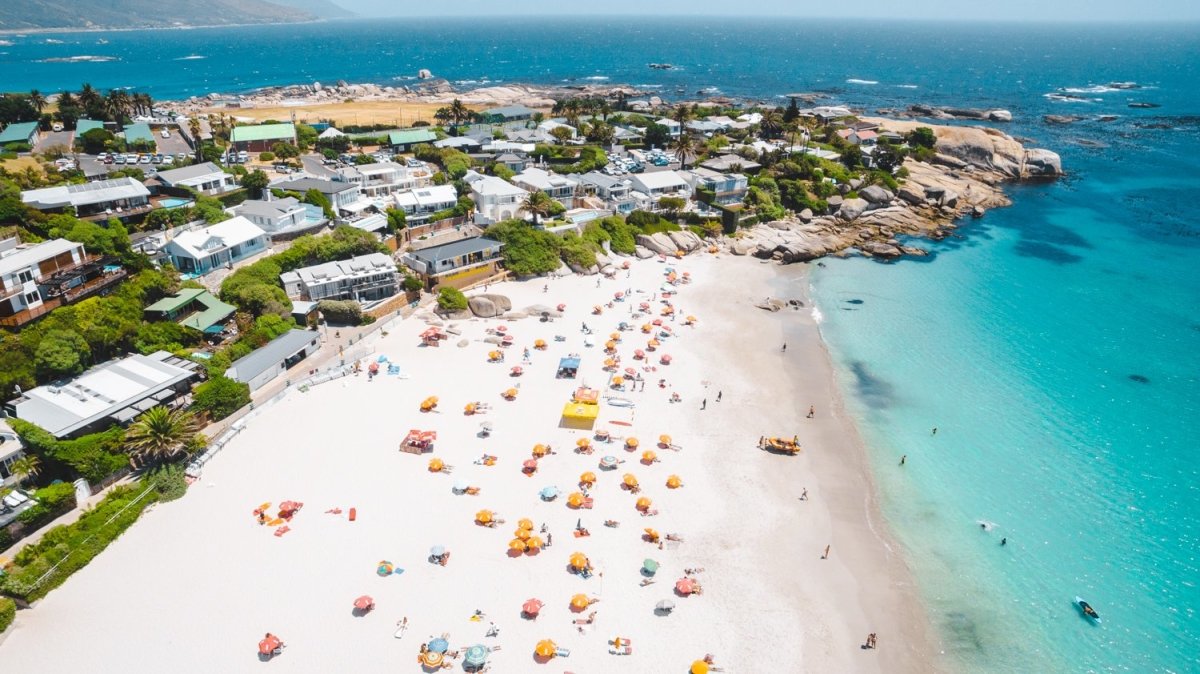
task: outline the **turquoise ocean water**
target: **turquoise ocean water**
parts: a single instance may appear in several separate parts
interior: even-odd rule
[[[860,259],[827,262],[811,279],[825,334],[875,464],[888,521],[904,545],[950,658],[971,672],[1198,672],[1200,516],[1196,439],[1200,409],[1200,224],[1195,214],[1200,179],[1200,26],[1055,26],[666,19],[490,20],[342,22],[299,26],[8,37],[0,50],[0,90],[129,87],[167,98],[318,80],[403,84],[421,67],[459,83],[626,83],[653,87],[668,100],[702,91],[772,100],[795,91],[823,91],[834,102],[874,109],[912,102],[1012,109],[1015,119],[1006,131],[1061,153],[1070,176],[1059,183],[1013,188],[1014,207],[996,210],[931,248],[932,257],[884,265]],[[1086,623],[1070,603],[1076,593],[1092,601],[1105,620],[1099,627]],[[1046,125],[1043,114],[1079,114],[1091,119],[1066,126]],[[112,56],[107,63],[60,63],[43,59],[83,55]],[[677,71],[649,71],[650,62],[673,62]],[[1128,109],[1129,101],[1154,101],[1159,109]],[[1136,82],[1138,89],[1108,88],[1110,82]]]

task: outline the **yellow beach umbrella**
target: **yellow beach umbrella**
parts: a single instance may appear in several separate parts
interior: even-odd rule
[[[494,513],[489,510],[480,510],[475,517],[475,521],[481,524],[487,524],[492,522],[494,518]]]
[[[546,639],[538,642],[535,647],[535,654],[540,657],[545,658],[553,658],[557,650],[557,646],[553,641]]]
[[[605,349],[609,351],[615,351],[616,347],[616,342],[610,340],[605,343]]]
[[[544,545],[544,541],[540,537],[536,536],[532,536],[525,542],[528,549],[532,551],[533,550],[541,549]]]
[[[653,331],[653,326],[648,323],[641,326],[641,332],[648,334]]]
[[[509,549],[519,552],[524,552],[526,549],[526,543],[518,538],[513,538],[508,545]]]
[[[633,474],[629,473],[623,476],[623,483],[628,487],[633,488],[638,486],[638,480]]]
[[[672,438],[668,435],[664,434],[659,436],[659,442],[660,446],[667,447],[671,446]]]
[[[612,382],[612,386],[617,387],[622,386],[624,382],[624,378],[620,375],[613,377]]]
[[[682,486],[682,482],[681,478],[677,475],[671,475],[667,478],[666,485],[669,488],[674,489],[678,488]]]
[[[708,663],[703,660],[698,660],[693,662],[689,670],[689,674],[709,674],[710,669]]]
[[[570,508],[578,508],[582,506],[585,498],[581,492],[574,492],[567,496],[566,502]]]
[[[541,339],[537,339],[534,343],[534,349],[542,349],[546,347],[546,342]]]
[[[509,388],[504,392],[503,397],[510,400],[516,398],[518,393],[517,389],[513,388]]]
[[[596,474],[590,471],[581,474],[579,482],[588,485],[594,484],[597,478]]]
[[[655,462],[657,460],[657,456],[655,452],[651,450],[645,450],[642,455],[642,462],[646,464],[650,464]]]
[[[534,528],[534,524],[532,520],[528,518],[521,518],[517,524],[518,528],[523,530],[530,531]]]
[[[527,541],[531,536],[530,530],[519,528],[513,532],[517,539],[519,539],[523,541]]]
[[[583,594],[576,594],[571,597],[570,602],[571,609],[580,610],[586,609],[590,605],[590,601],[587,595]]]
[[[464,410],[465,414],[469,415],[474,414],[477,410],[477,405],[474,403],[469,403],[465,405]]]
[[[569,562],[572,567],[576,569],[585,569],[588,565],[588,558],[581,552],[575,552],[569,557]]]
[[[538,444],[533,447],[532,452],[533,456],[537,457],[541,457],[547,455],[550,449],[547,445],[542,444]]]
[[[444,461],[439,458],[434,458],[429,461],[428,468],[431,472],[439,472],[443,470],[445,466]]]
[[[590,439],[586,437],[582,437],[578,439],[576,443],[577,447],[584,448],[588,447],[591,443]]]
[[[652,503],[651,499],[643,496],[639,498],[636,502],[636,509],[643,511],[648,510]]]
[[[625,440],[625,446],[629,448],[634,448],[638,447],[639,443],[638,439],[635,437],[630,437]]]

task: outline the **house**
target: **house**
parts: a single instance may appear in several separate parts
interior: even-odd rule
[[[569,202],[574,195],[578,180],[571,176],[552,173],[539,168],[531,167],[512,177],[512,182],[517,186],[529,192],[542,191],[552,198],[562,202]]]
[[[103,121],[87,119],[80,119],[76,121],[75,138],[78,139],[88,132],[94,130],[105,130],[105,124]]]
[[[116,178],[73,185],[66,185],[23,191],[21,197],[23,202],[33,208],[44,211],[61,211],[72,208],[76,215],[82,217],[90,215],[120,213],[149,208],[149,190],[142,183],[131,177]]]
[[[235,313],[237,308],[221,301],[206,290],[193,288],[183,288],[176,295],[159,300],[144,309],[144,315],[148,321],[171,321],[207,334],[214,334],[222,332],[224,323]]]
[[[319,335],[316,331],[293,329],[246,356],[234,362],[225,372],[226,377],[248,385],[252,393],[265,385],[301,361],[317,352],[320,348]]]
[[[662,197],[672,196],[689,197],[691,189],[688,183],[675,171],[659,171],[629,175],[629,179],[634,189],[647,195],[656,201]]]
[[[853,145],[867,145],[865,146],[875,145],[878,135],[874,130],[858,130],[851,128],[837,130],[837,135]]]
[[[739,173],[724,174],[706,168],[700,167],[682,173],[683,178],[692,186],[695,199],[702,204],[726,206],[741,204],[748,191],[748,180],[746,176]]]
[[[197,228],[177,235],[164,246],[163,251],[180,272],[197,276],[203,275],[223,266],[227,266],[267,249],[267,237],[265,231],[241,215],[225,221]]]
[[[487,123],[495,124],[531,120],[537,113],[535,109],[520,105],[513,105],[486,109],[479,112],[479,117]]]
[[[315,190],[325,196],[329,201],[335,213],[348,212],[360,212],[371,205],[369,201],[363,198],[361,185],[351,182],[335,181],[312,178],[299,178],[301,179],[288,180],[272,185],[272,187],[298,193],[302,195],[311,190]]]
[[[734,154],[724,154],[708,159],[700,164],[701,167],[720,172],[739,172],[754,173],[761,169],[761,164]]]
[[[438,148],[450,148],[457,149],[465,153],[469,154],[481,151],[484,141],[480,139],[467,136],[459,136],[445,138],[434,142],[433,145]]]
[[[0,132],[0,146],[4,146],[10,144],[27,144],[31,149],[36,146],[39,140],[39,123],[35,121],[33,122],[15,122],[10,124]]]
[[[190,391],[192,382],[198,378],[199,364],[173,356],[163,350],[149,355],[133,354],[95,366],[72,380],[37,387],[4,404],[6,415],[35,424],[60,439],[102,430],[116,424],[126,425],[144,412],[156,406],[177,406]]]
[[[529,166],[531,161],[527,155],[505,152],[495,157],[494,162],[498,165],[504,166],[509,170],[518,173],[523,171]]]
[[[687,122],[686,127],[691,132],[708,136],[725,131],[728,128],[717,122],[710,120],[692,120]]]
[[[372,253],[347,260],[335,261],[302,268],[281,274],[280,279],[289,298],[306,301],[335,300],[353,300],[361,302],[371,302],[385,299],[400,293],[400,277],[395,262],[388,256],[381,253]]]
[[[485,237],[473,237],[445,244],[412,251],[401,259],[408,267],[418,274],[431,290],[442,285],[462,287],[495,274],[502,259],[501,255],[502,243]]]
[[[671,137],[676,138],[681,134],[681,127],[680,123],[672,119],[663,117],[657,120],[653,123],[667,128],[668,132]]]
[[[536,130],[542,133],[546,138],[555,139],[554,129],[565,129],[569,134],[569,138],[574,139],[578,137],[578,130],[574,127],[565,123],[555,120],[546,120],[537,125]]]
[[[270,236],[296,233],[320,227],[328,222],[321,208],[317,206],[303,203],[293,197],[273,198],[268,190],[266,200],[248,200],[228,210],[233,214],[243,217],[258,226]]]
[[[231,130],[230,141],[234,148],[240,151],[255,152],[269,151],[275,144],[281,142],[293,145],[297,144],[295,124],[290,123],[266,124],[242,126],[236,126]]]
[[[419,128],[394,131],[388,134],[389,143],[394,150],[401,152],[411,151],[414,146],[422,144],[427,144],[432,143],[438,139],[436,134],[432,131],[426,128]]]
[[[124,269],[111,264],[111,259],[86,253],[84,245],[61,238],[22,247],[14,237],[0,242],[0,325],[7,327],[19,327],[40,317],[59,306],[86,298],[117,283],[127,275]]]
[[[397,208],[405,212],[410,225],[423,221],[433,214],[442,211],[453,208],[457,204],[458,196],[457,191],[453,185],[445,185],[425,187],[396,193],[393,197]]]
[[[878,131],[880,127],[879,123],[859,120],[849,125],[849,128],[857,132],[870,131]]]
[[[469,170],[463,179],[471,188],[471,196],[475,203],[477,213],[487,222],[495,222],[520,217],[522,203],[528,192],[504,180],[494,176],[486,176]]]
[[[580,183],[586,193],[593,195],[600,199],[606,207],[621,215],[626,215],[639,208],[641,203],[647,199],[646,195],[636,193],[630,181],[595,171],[580,175]]]
[[[12,428],[2,420],[0,420],[0,488],[15,486],[19,477],[12,473],[12,465],[25,456],[25,447],[20,438]]]
[[[370,197],[385,196],[399,190],[404,190],[428,184],[431,180],[432,174],[426,166],[413,167],[392,162],[380,162],[342,168],[337,171],[334,180],[340,182],[351,182],[359,185],[363,193]]]
[[[141,147],[153,152],[157,147],[157,143],[153,133],[148,124],[144,123],[136,123],[125,127],[123,134],[127,144],[133,147]]]
[[[201,193],[210,195],[224,193],[238,188],[234,175],[225,172],[211,161],[179,168],[159,171],[157,175],[158,180],[168,187],[186,187]]]
[[[321,131],[318,136],[318,140],[326,140],[345,136],[346,134],[332,126],[329,126]],[[314,130],[316,127],[314,124]]]

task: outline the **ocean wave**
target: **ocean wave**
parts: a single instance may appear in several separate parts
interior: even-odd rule
[[[899,85],[894,85],[898,88],[907,89],[917,89],[919,85],[909,84],[901,84]]]
[[[178,61],[195,60],[205,59],[208,57],[203,55],[197,55],[193,54],[173,59]]]
[[[853,78],[849,78],[844,81],[847,83],[853,84],[868,85],[877,85],[879,81],[861,79]]]
[[[1087,98],[1075,95],[1068,94],[1054,93],[1049,93],[1043,94],[1043,97],[1058,102],[1081,103],[1091,103],[1102,100],[1097,98]]]
[[[662,89],[664,85],[660,84],[635,84],[634,87],[640,89]]]
[[[1120,89],[1105,85],[1094,85],[1086,87],[1070,87],[1060,88],[1058,91],[1068,94],[1100,94],[1120,91]]]
[[[588,76],[581,79],[592,81],[607,81],[611,78],[607,76]]]
[[[818,307],[814,304],[811,309],[810,314],[814,322],[819,325],[824,322],[824,316]]]
[[[111,62],[121,60],[116,57],[112,56],[84,55],[61,57],[56,57],[41,59],[35,62],[44,63],[70,63],[93,62]]]

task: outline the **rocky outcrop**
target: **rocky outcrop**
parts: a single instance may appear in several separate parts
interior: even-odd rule
[[[946,126],[937,125],[930,127],[934,130],[937,140],[935,148],[938,154],[938,163],[961,169],[971,168],[995,174],[987,178],[997,182],[1005,180],[1054,177],[1061,174],[1061,161],[1056,153],[1043,149],[1026,149],[1020,142],[996,129],[977,126]],[[924,124],[918,122],[881,119],[871,119],[885,129],[904,134]]]
[[[472,314],[481,318],[493,318],[511,310],[512,306],[511,300],[507,296],[496,294],[480,294],[468,298],[468,306]]]
[[[693,232],[689,230],[682,230],[667,233],[671,241],[676,245],[676,249],[690,253],[700,249],[704,246],[704,242]]]
[[[666,233],[659,232],[651,235],[639,234],[636,238],[636,244],[645,248],[654,254],[663,255],[673,255],[677,249],[676,245]]]
[[[1013,117],[1010,111],[1002,109],[984,109],[945,107],[941,107],[919,104],[912,104],[907,109],[895,110],[890,109],[879,110],[879,114],[896,117],[914,118],[919,117],[948,120],[953,119],[990,121],[997,122],[1011,122]]]
[[[899,198],[913,206],[923,206],[926,202],[926,198],[924,190],[907,183],[899,187],[897,195]]]
[[[638,244],[635,248],[635,256],[640,259],[647,259],[654,256],[654,253],[650,250]]]
[[[1040,177],[1053,178],[1063,175],[1061,159],[1058,154],[1049,150],[1036,148],[1025,151],[1025,165],[1026,171],[1030,177]]]
[[[877,185],[872,185],[861,189],[857,192],[861,198],[873,205],[888,204],[895,198],[894,194],[884,188]]]
[[[868,207],[870,203],[866,200],[861,198],[845,199],[837,212],[837,217],[846,221],[852,221],[859,217]]]

